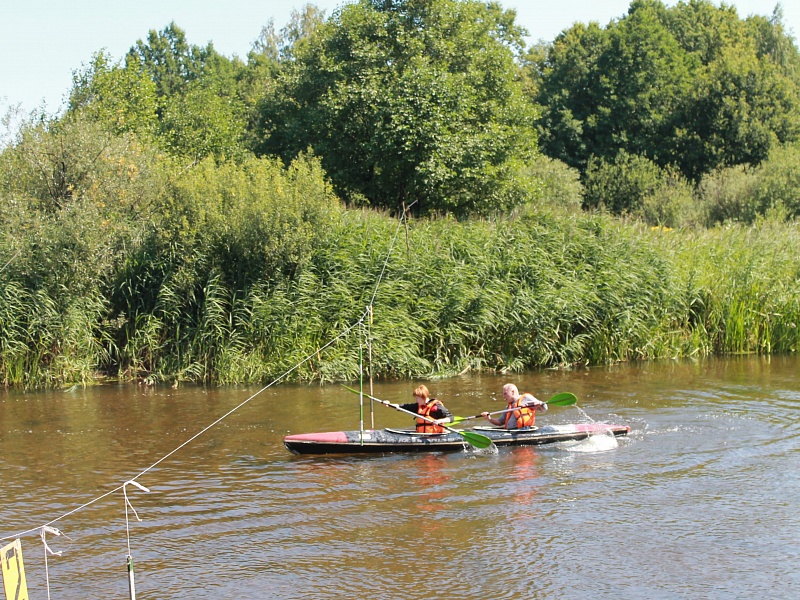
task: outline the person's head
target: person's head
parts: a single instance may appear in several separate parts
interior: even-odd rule
[[[509,383],[503,386],[503,397],[509,404],[515,401],[519,396],[519,392],[517,386],[513,384]]]
[[[421,405],[427,403],[430,396],[430,393],[428,389],[425,385],[420,385],[414,390],[413,395],[417,403]]]

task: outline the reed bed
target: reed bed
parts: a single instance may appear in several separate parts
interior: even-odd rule
[[[399,229],[396,218],[369,210],[344,209],[331,194],[314,160],[285,169],[266,161],[223,169],[200,167],[163,193],[163,218],[108,229],[107,234],[73,218],[44,221],[17,215],[29,234],[0,244],[1,260],[22,243],[23,254],[0,273],[0,381],[7,386],[33,387],[84,384],[110,377],[151,383],[188,381],[212,384],[266,382],[291,370],[290,379],[302,381],[344,380],[357,378],[367,340],[371,347],[373,376],[397,378],[447,376],[470,370],[520,371],[526,369],[739,353],[796,353],[800,336],[800,232],[797,224],[766,220],[705,230],[652,228],[605,215],[529,207],[510,216],[459,221],[448,218],[414,220]],[[373,319],[354,327],[374,298]],[[74,253],[63,250],[72,235],[80,247]],[[320,348],[350,328],[351,332],[320,352]]]

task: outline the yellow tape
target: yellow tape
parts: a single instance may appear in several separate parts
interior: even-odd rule
[[[6,600],[28,600],[28,594],[25,576],[21,545],[20,539],[17,540],[0,549],[0,564],[4,586]]]

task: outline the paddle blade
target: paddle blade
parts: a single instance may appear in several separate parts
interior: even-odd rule
[[[458,424],[471,419],[469,417],[453,416],[452,417],[452,421],[453,422],[449,423],[453,425]]]
[[[343,388],[355,394],[362,395],[367,398],[379,402],[384,402],[380,399],[365,392],[354,389],[344,385],[342,385]]]
[[[471,445],[479,449],[484,449],[490,447],[492,443],[491,439],[486,436],[472,432],[452,430],[458,433]]]
[[[572,405],[577,403],[577,397],[573,394],[568,392],[564,392],[555,395],[550,398],[547,402],[548,405],[557,406],[567,406]]]

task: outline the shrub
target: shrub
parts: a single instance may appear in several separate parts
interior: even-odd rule
[[[525,175],[536,181],[540,182],[541,188],[541,203],[568,208],[580,208],[584,196],[583,186],[580,181],[580,174],[578,170],[571,167],[559,160],[540,154],[526,169]]]
[[[703,178],[698,187],[697,194],[704,215],[704,223],[708,226],[729,221],[737,221],[745,223],[752,223],[759,212],[759,208],[755,198],[755,193],[758,183],[758,179],[752,168],[744,165],[738,165],[715,171]]]
[[[764,214],[771,208],[783,207],[788,218],[797,218],[800,214],[800,146],[794,145],[784,145],[776,148],[771,151],[768,159],[761,164],[756,171],[758,180],[754,194],[754,201],[760,213]]]
[[[659,226],[672,228],[697,224],[701,221],[701,216],[695,201],[692,185],[676,171],[667,170],[659,187],[651,194],[643,196],[641,207],[633,212],[633,214],[652,226]]]
[[[641,210],[646,197],[654,196],[662,184],[664,177],[663,169],[644,156],[632,155],[622,150],[612,162],[594,157],[590,160],[585,177],[585,198],[584,205],[588,208],[604,208],[617,215],[632,213]]]

